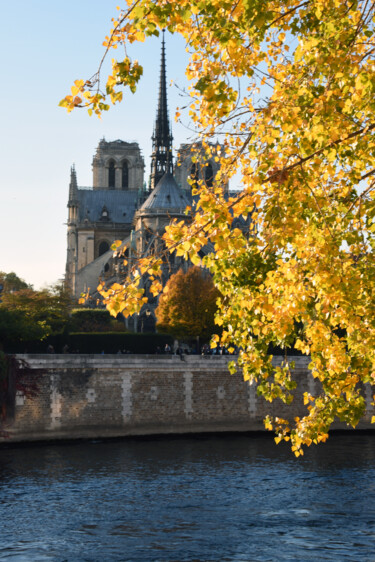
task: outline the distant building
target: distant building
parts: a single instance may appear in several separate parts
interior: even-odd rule
[[[71,169],[68,206],[66,284],[76,298],[89,289],[94,294],[100,278],[115,281],[124,271],[120,260],[114,260],[110,247],[115,240],[122,240],[129,258],[148,254],[162,244],[161,240],[165,227],[172,219],[189,220],[185,212],[186,206],[192,203],[191,186],[188,179],[202,179],[211,186],[220,167],[215,161],[214,154],[219,145],[213,147],[213,156],[201,164],[195,163],[194,154],[202,152],[200,144],[182,144],[178,152],[176,166],[173,161],[171,129],[168,116],[166,78],[165,45],[163,33],[157,113],[152,138],[151,171],[147,190],[144,178],[144,161],[138,143],[119,140],[110,142],[101,139],[93,159],[93,187],[88,188],[78,187],[75,167]],[[188,267],[181,258],[171,256],[165,269],[165,280],[180,267]],[[156,305],[156,300],[150,296],[150,308],[146,309],[148,318]],[[140,324],[136,319],[131,327],[137,331]]]

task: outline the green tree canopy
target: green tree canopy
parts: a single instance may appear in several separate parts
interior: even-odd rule
[[[41,340],[51,334],[61,331],[67,323],[71,305],[71,298],[63,286],[56,285],[46,289],[36,291],[30,288],[23,288],[13,292],[5,292],[0,307],[0,341],[4,343],[37,339]]]
[[[28,284],[22,279],[18,277],[16,273],[13,272],[7,273],[0,271],[0,282],[3,286],[3,292],[12,292],[17,291],[23,289],[30,289],[33,287]]]

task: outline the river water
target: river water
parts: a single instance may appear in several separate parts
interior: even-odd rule
[[[327,444],[308,450],[303,458],[295,459],[285,444],[276,446],[271,438],[263,436],[241,435],[154,438],[53,445],[7,446],[0,449],[0,560],[31,561],[207,561],[374,561],[375,553],[375,434],[333,434]]]

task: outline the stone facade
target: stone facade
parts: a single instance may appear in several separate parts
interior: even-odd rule
[[[93,295],[100,280],[108,282],[118,281],[119,269],[111,268],[111,260],[113,253],[110,248],[114,241],[121,240],[128,248],[132,237],[140,242],[142,249],[149,245],[148,235],[157,231],[160,237],[166,226],[174,218],[185,220],[185,208],[193,204],[191,187],[188,177],[193,173],[195,180],[203,179],[211,187],[220,167],[214,156],[222,150],[219,144],[213,145],[211,157],[205,157],[201,143],[183,144],[178,151],[177,164],[173,162],[172,133],[168,115],[165,46],[163,34],[159,92],[154,132],[152,136],[153,148],[151,159],[151,170],[148,191],[144,181],[144,160],[138,143],[120,140],[108,141],[101,139],[93,159],[93,187],[85,188],[78,185],[75,167],[71,169],[68,204],[67,255],[65,281],[73,296],[78,298],[90,288]],[[157,201],[153,202],[151,214],[149,204],[145,210],[144,205],[151,194],[158,192]],[[175,195],[179,192],[180,200],[176,206],[176,197],[171,197],[171,177],[175,185],[172,190]],[[160,190],[160,184],[166,176],[170,177]],[[228,193],[228,185],[224,185],[224,191]]]
[[[102,139],[99,143],[96,153],[93,159],[93,190],[105,190],[109,189],[124,190],[138,190],[143,188],[144,180],[144,160],[140,150],[139,145],[135,142],[130,143],[120,140],[109,142]]]
[[[220,144],[210,145],[212,153],[212,157],[207,157],[202,147],[202,143],[193,143],[189,144],[182,144],[179,149],[177,154],[177,158],[174,175],[177,183],[180,188],[186,190],[191,190],[190,182],[196,180],[203,180],[208,186],[212,185],[220,169],[220,165],[215,159],[216,154],[220,154],[223,148]],[[223,187],[224,192],[228,193],[228,182]]]
[[[317,390],[316,383],[307,370],[308,358],[297,357],[294,374],[301,386],[291,406],[287,406],[279,401],[270,404],[256,394],[256,386],[246,383],[240,374],[230,375],[227,366],[228,361],[234,358],[223,356],[186,356],[182,362],[179,356],[167,355],[158,356],[64,355],[32,355],[23,357],[33,368],[45,370],[40,377],[38,397],[27,399],[20,393],[16,394],[14,419],[9,421],[8,428],[11,436],[5,442],[62,439],[95,438],[176,433],[236,431],[264,431],[263,420],[266,414],[289,417],[301,416],[306,413],[301,394],[308,389],[312,393]],[[369,386],[365,391],[367,411],[358,428],[371,428],[371,416],[375,413],[371,403],[372,390]],[[349,429],[343,424],[337,424],[336,428]]]

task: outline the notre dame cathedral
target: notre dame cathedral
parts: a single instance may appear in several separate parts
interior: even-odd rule
[[[68,212],[66,282],[75,299],[88,290],[94,293],[100,279],[115,281],[121,278],[121,265],[115,261],[110,247],[115,240],[122,240],[128,256],[132,251],[134,256],[146,255],[162,235],[166,226],[172,219],[189,220],[184,210],[192,203],[191,187],[188,177],[204,179],[208,185],[212,184],[219,167],[213,158],[206,160],[202,169],[193,160],[193,150],[196,145],[182,144],[174,161],[172,151],[172,134],[168,116],[166,78],[165,45],[163,33],[159,90],[156,119],[152,139],[151,172],[147,188],[144,179],[144,160],[138,143],[119,140],[108,142],[104,140],[100,141],[93,159],[93,188],[80,188],[77,183],[76,169],[72,168],[69,189]],[[188,265],[181,259],[171,257],[166,276]],[[148,316],[157,304],[150,301]],[[136,330],[139,326],[129,326]]]

